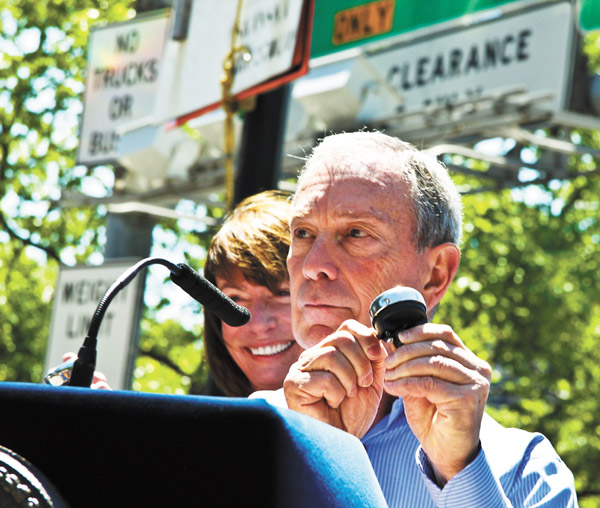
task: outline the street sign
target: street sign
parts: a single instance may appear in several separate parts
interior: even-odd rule
[[[317,0],[315,5],[314,32],[310,58],[315,58],[401,34],[447,21],[495,7],[517,2],[519,0],[454,0],[450,1],[430,0],[378,0],[374,1],[356,0]],[[524,0],[519,3],[533,3]]]
[[[519,86],[531,97],[536,96],[539,103],[544,98],[543,106],[550,111],[559,111],[564,108],[571,81],[574,50],[573,5],[569,2],[551,2],[476,24],[369,51],[342,59],[321,59],[316,61],[308,75],[295,82],[293,97],[311,114],[329,128],[357,119],[361,122],[369,122],[399,114],[410,114],[438,107],[447,108],[464,101],[472,102]]]
[[[77,353],[87,334],[91,320],[106,291],[122,273],[132,266],[132,262],[116,262],[98,266],[72,267],[61,269],[56,286],[45,365],[45,371],[60,364],[65,353],[72,352]],[[128,389],[131,375],[130,370],[133,346],[133,341],[137,335],[137,310],[141,298],[142,278],[138,277],[118,293],[106,311],[98,332],[97,369],[107,376],[108,381],[113,389]]]
[[[231,50],[233,29],[236,17],[237,1],[203,0],[192,2],[189,20],[188,38],[184,41],[169,40],[166,48],[163,68],[157,95],[160,101],[156,115],[156,123],[177,119],[181,122],[219,107],[222,99],[221,81],[225,74],[223,67],[226,56]],[[236,43],[240,50],[235,56],[233,86],[231,92],[238,101],[276,87],[306,73],[308,69],[310,41],[314,0],[253,0],[243,2],[240,17],[239,30]]]
[[[581,4],[580,17],[580,25],[584,30],[589,31],[600,29],[600,0],[580,0]]]
[[[452,104],[458,100],[477,99],[485,93],[518,85],[524,86],[528,92],[546,91],[554,95],[548,106],[555,110],[563,108],[570,80],[572,60],[572,5],[568,2],[558,2],[539,9],[513,16],[507,16],[482,24],[382,53],[369,58],[370,64],[386,77],[386,81],[405,98],[406,112],[432,105]]]
[[[120,135],[118,130],[120,126],[138,121],[152,114],[154,110],[159,76],[161,72],[161,61],[170,22],[169,10],[140,16],[128,22],[117,23],[91,30],[88,46],[88,57],[83,116],[77,160],[83,164],[97,164],[115,159],[118,153]]]

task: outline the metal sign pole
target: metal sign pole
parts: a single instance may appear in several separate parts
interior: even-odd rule
[[[274,90],[265,93],[257,97],[255,109],[245,115],[240,144],[239,159],[234,192],[234,203],[238,203],[246,197],[257,193],[263,190],[277,189],[280,178],[285,130],[291,86],[287,84]]]

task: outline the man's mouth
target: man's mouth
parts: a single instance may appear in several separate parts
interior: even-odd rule
[[[252,354],[258,356],[270,356],[278,354],[290,348],[294,343],[294,341],[288,341],[290,342],[271,345],[263,346],[256,348],[249,348]]]
[[[329,302],[309,302],[311,303],[306,303],[301,307],[305,310],[312,311],[323,311],[327,312],[344,311],[348,311],[349,307],[338,305],[333,304]]]

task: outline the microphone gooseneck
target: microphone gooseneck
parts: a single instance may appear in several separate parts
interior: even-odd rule
[[[230,326],[242,326],[250,320],[250,311],[234,302],[216,287],[188,265],[183,263],[175,264],[162,258],[151,257],[142,260],[124,272],[111,286],[106,292],[98,305],[90,323],[87,335],[75,361],[68,383],[71,386],[90,387],[92,382],[96,364],[98,331],[107,308],[116,295],[144,268],[153,264],[161,264],[169,269],[171,280],[206,308]]]

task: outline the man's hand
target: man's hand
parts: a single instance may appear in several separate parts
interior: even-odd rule
[[[411,429],[419,441],[434,468],[438,484],[442,485],[467,466],[477,455],[479,448],[479,432],[490,385],[491,367],[468,349],[449,326],[428,323],[400,333],[399,337],[403,345],[388,356],[385,361],[385,389],[389,394],[403,397],[406,417]]]
[[[352,320],[348,320],[341,325],[336,332],[325,338],[317,345],[303,352],[296,363],[291,366],[290,371],[284,382],[284,392],[289,407],[346,431],[360,438],[369,430],[376,416],[383,392],[383,362],[386,352],[381,342],[377,339],[374,330]]]

